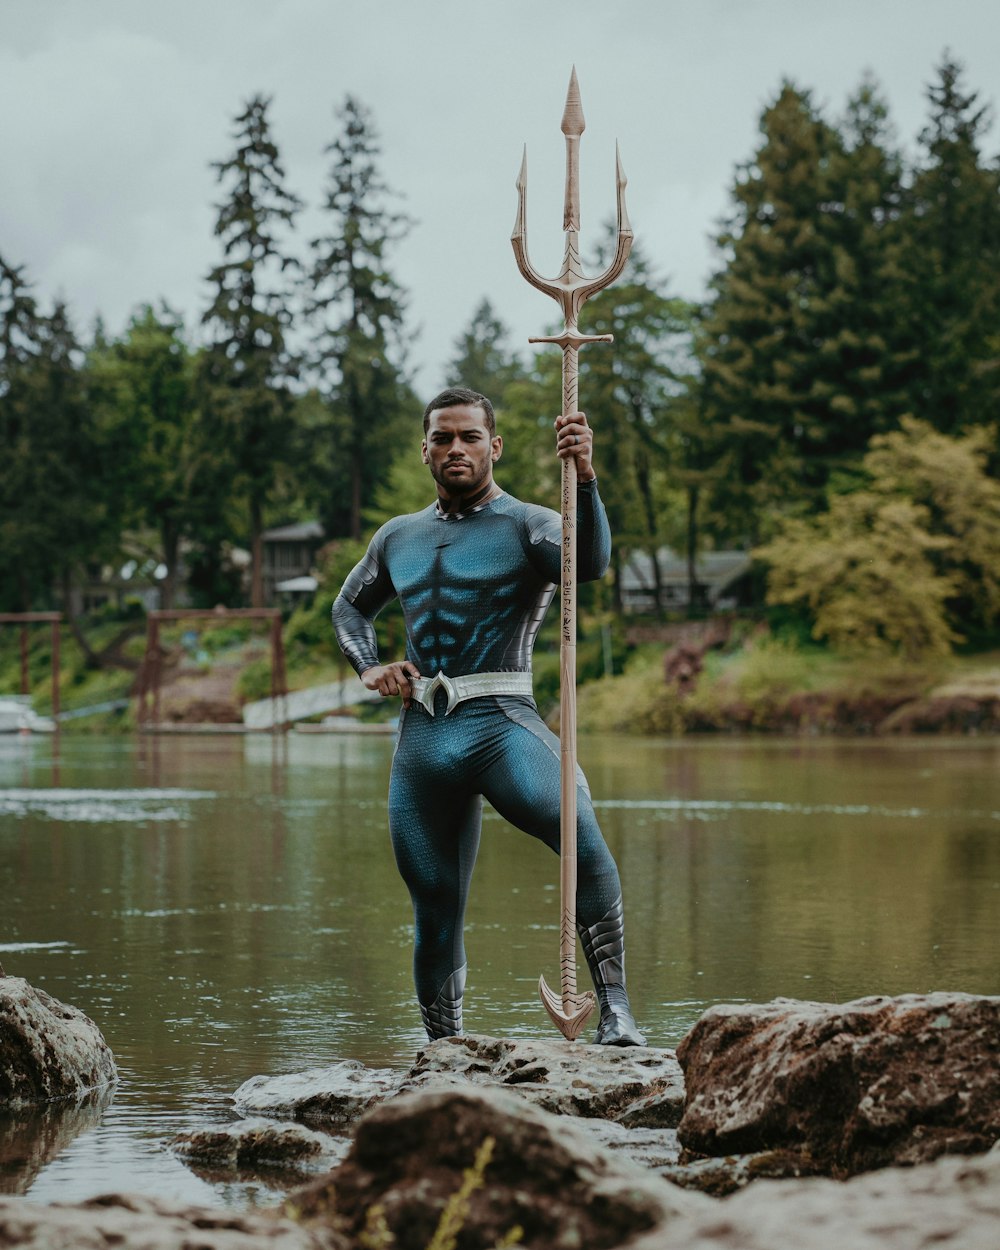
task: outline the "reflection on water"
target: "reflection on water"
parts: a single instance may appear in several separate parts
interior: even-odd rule
[[[35,1107],[19,1108],[0,1117],[0,1193],[23,1193],[27,1191],[43,1167],[52,1161],[81,1133],[98,1125],[113,1098],[114,1087],[107,1087],[76,1100],[68,1099]]]
[[[98,1022],[114,1051],[123,1080],[103,1115],[37,1131],[37,1151],[29,1152],[32,1131],[0,1122],[0,1180],[41,1200],[74,1200],[122,1187],[186,1201],[246,1203],[253,1195],[198,1179],[163,1148],[175,1133],[229,1118],[228,1094],[254,1073],[295,1070],[351,1056],[373,1064],[408,1064],[422,1039],[410,978],[411,918],[387,838],[385,793],[392,748],[389,738],[294,735],[63,740],[55,775],[51,740],[0,739],[0,960],[8,971],[83,1009]],[[1000,994],[997,948],[1000,907],[1000,745],[985,741],[663,741],[584,738],[579,746],[605,832],[621,868],[627,904],[629,974],[636,1011],[653,1044],[673,1046],[710,1003],[786,996],[839,1001],[867,994],[948,989]],[[516,1036],[551,1034],[536,989],[539,974],[558,975],[558,865],[551,853],[488,812],[466,929],[470,963],[466,1021],[471,1031]]]

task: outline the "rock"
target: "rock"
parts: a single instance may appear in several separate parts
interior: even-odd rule
[[[7,976],[0,979],[0,1106],[17,1107],[58,1098],[79,1097],[88,1091],[117,1081],[117,1070],[112,1053],[96,1025],[79,1010],[58,1001],[21,978]]]
[[[891,1164],[916,1164],[946,1153],[972,1153],[988,1149],[1000,1136],[1000,998],[936,992],[925,996],[877,997],[836,1005],[778,999],[766,1005],[721,1006],[708,1010],[683,1040],[676,1051],[687,1080],[687,1100],[678,1135],[687,1151],[708,1155],[790,1150],[807,1170],[840,1177]]]
[[[258,1115],[323,1123],[328,1126],[345,1127],[357,1120],[367,1109],[398,1091],[403,1073],[393,1069],[369,1069],[358,1061],[344,1060],[329,1066],[313,1068],[287,1075],[251,1077],[232,1095],[239,1115]]]
[[[757,1153],[720,1157],[699,1158],[683,1163],[671,1159],[657,1169],[659,1175],[677,1185],[716,1197],[726,1196],[746,1187],[751,1181],[763,1179],[777,1179],[815,1175],[811,1162],[799,1153],[786,1151],[766,1151]]]
[[[647,1233],[628,1243],[628,1250],[926,1250],[930,1247],[947,1246],[962,1250],[996,1250],[1000,1225],[1000,1153],[993,1151],[974,1159],[946,1158],[911,1168],[888,1168],[841,1182],[825,1178],[774,1181],[764,1180],[730,1197],[711,1203],[710,1214],[679,1218],[660,1231]]]
[[[98,1124],[112,1097],[113,1087],[107,1086],[84,1096],[78,1103],[65,1100],[24,1107],[12,1112],[4,1109],[0,1117],[0,1190],[13,1193],[25,1193],[43,1168],[60,1154],[77,1136]]]
[[[110,1195],[77,1205],[36,1205],[19,1198],[0,1198],[0,1246],[25,1250],[104,1250],[112,1245],[144,1250],[352,1250],[332,1229],[307,1229],[269,1215],[242,1214],[203,1208],[174,1206],[161,1200],[130,1195]]]
[[[566,1042],[562,1040],[504,1039],[473,1035],[440,1039],[425,1046],[401,1085],[401,1093],[427,1088],[466,1088],[470,1085],[508,1088],[539,1108],[560,1114],[607,1119],[629,1118],[629,1123],[645,1127],[677,1127],[683,1107],[684,1089],[682,1073],[673,1051],[653,1048],[622,1048]]]
[[[353,1240],[382,1226],[383,1243],[404,1250],[425,1250],[443,1214],[488,1140],[494,1144],[488,1162],[480,1156],[480,1185],[468,1184],[460,1246],[493,1246],[520,1227],[520,1245],[555,1250],[563,1246],[595,1250],[629,1244],[636,1233],[662,1231],[677,1215],[706,1216],[713,1200],[676,1188],[630,1163],[595,1148],[593,1139],[567,1120],[536,1109],[511,1092],[464,1088],[403,1095],[373,1110],[358,1125],[347,1160],[328,1177],[290,1195],[283,1210],[307,1226],[331,1221]]]
[[[573,1124],[581,1131],[595,1139],[602,1148],[619,1154],[645,1168],[665,1174],[665,1170],[678,1165],[681,1150],[676,1130],[668,1128],[629,1128],[619,1122],[583,1117],[565,1117],[565,1122]]]
[[[301,1182],[309,1177],[329,1170],[345,1156],[349,1145],[347,1140],[312,1131],[298,1124],[278,1124],[262,1119],[249,1119],[218,1128],[200,1130],[178,1135],[170,1144],[171,1149],[196,1173],[210,1180],[229,1179],[234,1173],[244,1178],[252,1176],[270,1179],[278,1174],[279,1183]]]

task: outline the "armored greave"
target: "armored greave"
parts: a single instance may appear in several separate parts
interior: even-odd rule
[[[620,895],[602,919],[590,927],[577,926],[587,964],[596,990],[600,1012],[600,1018],[595,1040],[597,1044],[623,1046],[644,1046],[647,1042],[639,1029],[632,1014],[626,989],[624,961],[624,921],[622,899]]]
[[[463,1000],[467,969],[466,964],[452,973],[442,987],[433,1003],[427,1006],[421,1003],[420,1007],[424,1025],[429,1040],[452,1036],[460,1036],[463,1031]]]

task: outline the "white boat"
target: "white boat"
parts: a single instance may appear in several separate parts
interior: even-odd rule
[[[40,733],[53,733],[56,728],[56,722],[51,718],[37,715],[30,706],[30,696],[22,695],[0,695],[0,733],[19,733],[23,732]]]

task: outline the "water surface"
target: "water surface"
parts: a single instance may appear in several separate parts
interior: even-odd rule
[[[229,1095],[252,1074],[294,1071],[351,1056],[371,1065],[408,1065],[423,1038],[410,977],[412,930],[408,897],[396,871],[385,827],[390,738],[291,734],[289,737],[0,738],[0,964],[93,1017],[116,1054],[122,1078],[112,1101],[24,1123],[0,1119],[0,1188],[44,1201],[75,1201],[116,1188],[214,1204],[269,1200],[266,1191],[201,1181],[164,1148],[174,1133],[231,1118]],[[826,1001],[941,989],[1000,994],[1000,744],[994,741],[660,740],[586,737],[579,744],[605,834],[621,868],[626,899],[629,980],[636,1013],[654,1045],[674,1045],[709,1004],[786,996]],[[488,812],[468,917],[467,1029],[505,1036],[553,1036],[537,996],[538,973],[558,977],[558,862],[551,853]]]

